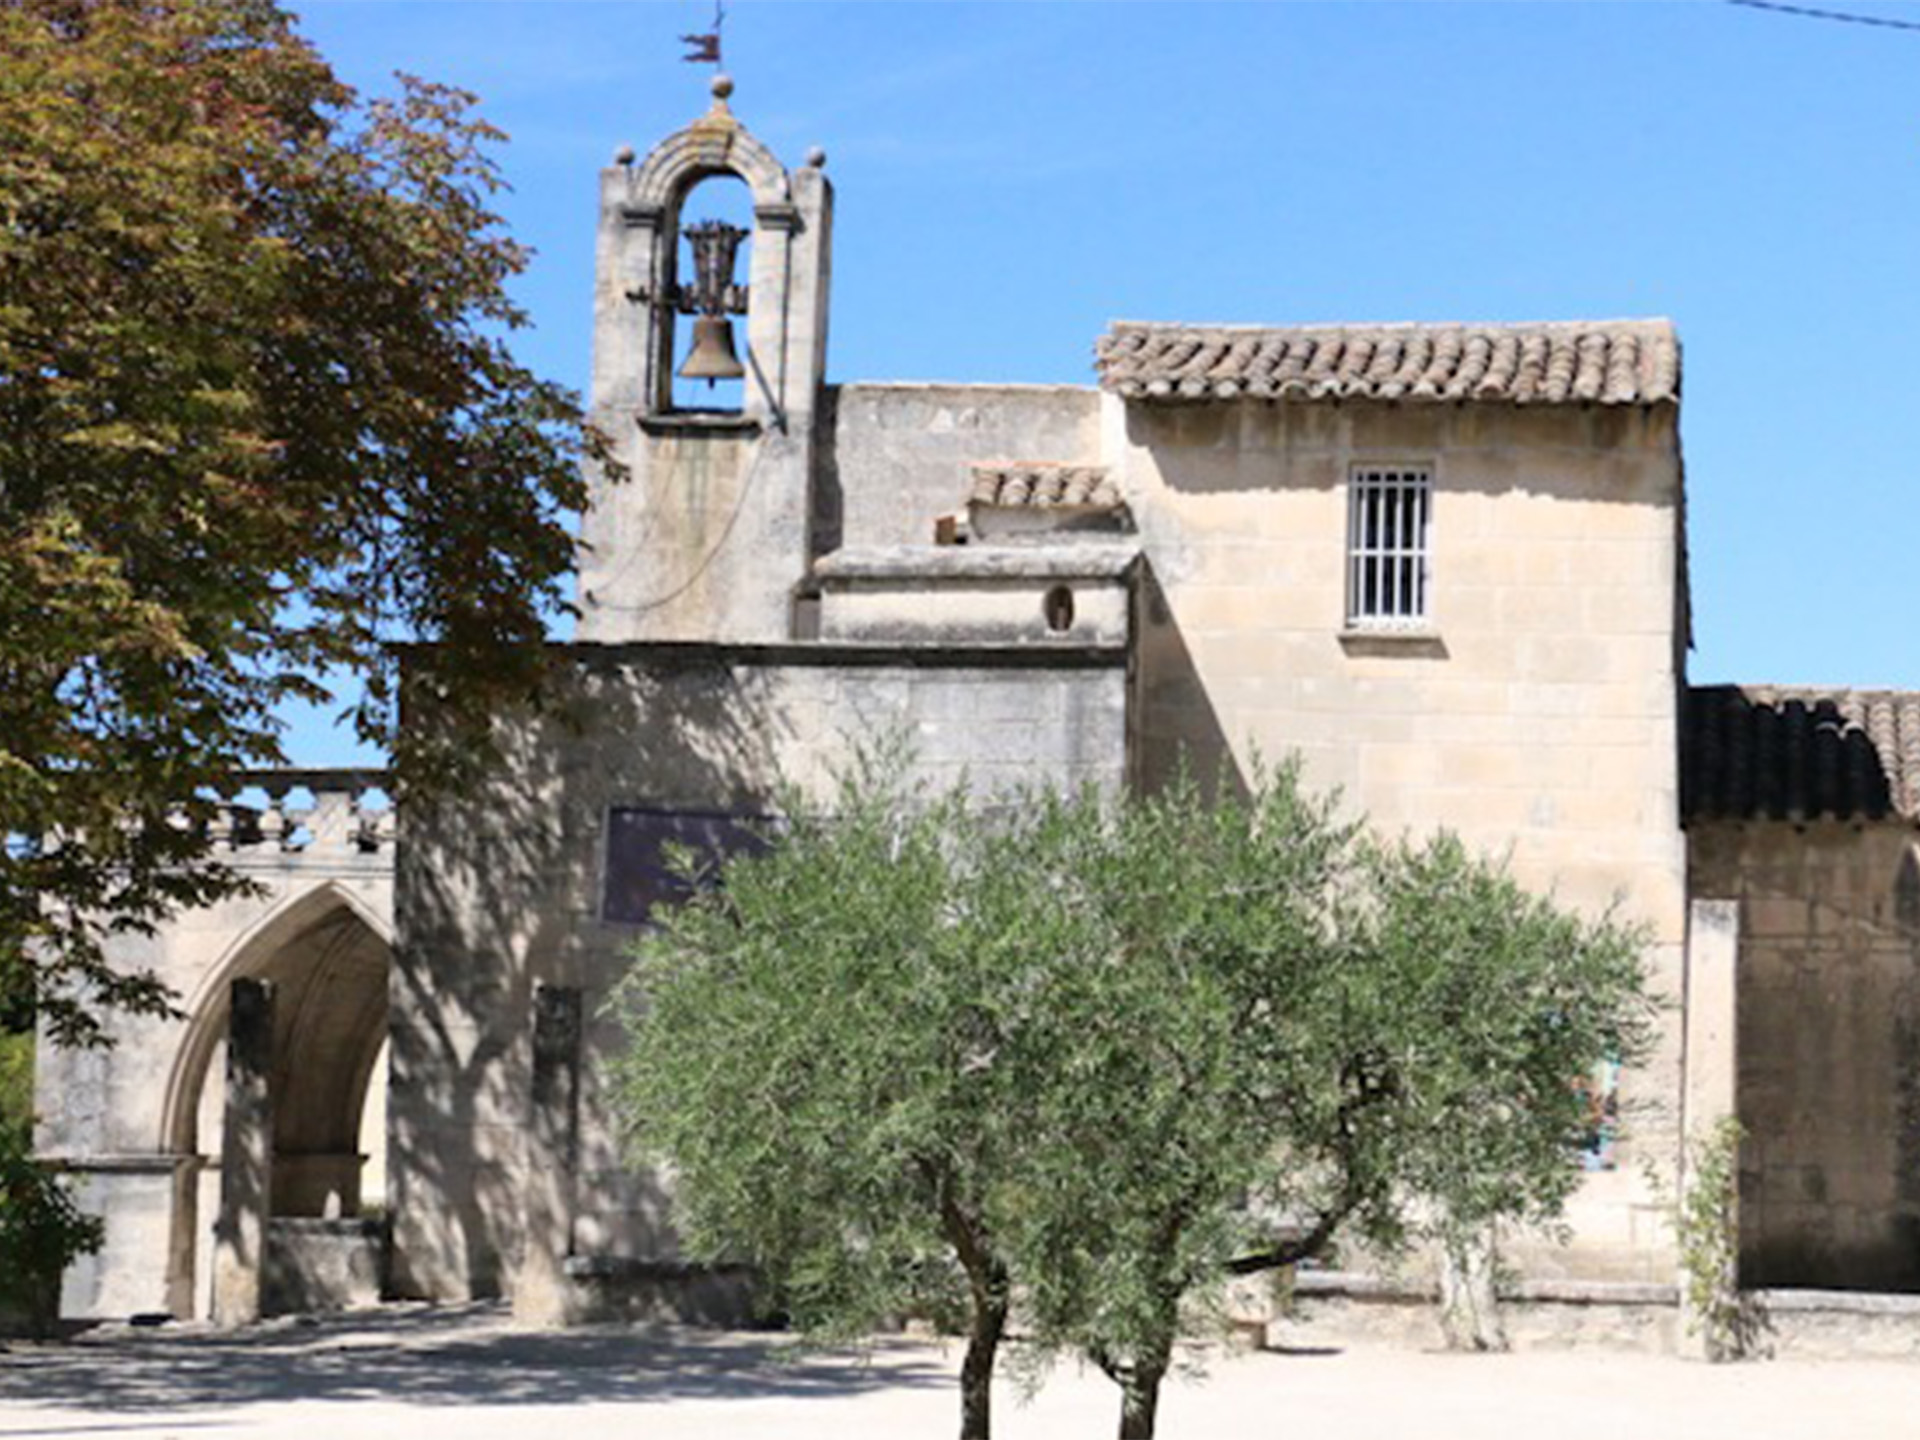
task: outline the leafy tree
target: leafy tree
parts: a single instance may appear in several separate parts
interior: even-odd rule
[[[761,859],[738,855],[726,866],[724,890],[705,892],[663,918],[615,1000],[633,1035],[619,1074],[619,1096],[641,1151],[672,1161],[683,1238],[694,1255],[753,1263],[773,1285],[776,1302],[804,1329],[831,1337],[859,1335],[908,1313],[966,1317],[962,1436],[982,1440],[989,1434],[990,1382],[1012,1295],[991,1190],[1015,1169],[1019,1099],[992,1053],[994,1008],[1006,1002],[1046,915],[1027,905],[1023,877],[980,869],[960,906],[955,872],[989,836],[961,794],[904,798],[871,767],[852,774],[823,809],[792,797],[778,843]]]
[[[0,1125],[11,1123],[30,1125],[33,1116],[35,1039],[31,1031],[9,1033],[0,1028]]]
[[[1070,1349],[1092,1359],[1122,1387],[1121,1436],[1151,1436],[1162,1382],[1193,1306],[1219,1294],[1227,1277],[1307,1259],[1347,1232],[1386,1248],[1495,1223],[1550,1221],[1574,1184],[1589,1111],[1574,1081],[1604,1055],[1633,1059],[1645,1047],[1650,1013],[1636,934],[1560,911],[1445,835],[1419,845],[1371,843],[1285,768],[1259,775],[1248,799],[1207,804],[1192,784],[1140,799],[1035,792],[988,810],[957,792],[927,799],[856,776],[823,811],[804,803],[771,855],[730,862],[723,885],[662,920],[619,1000],[634,1032],[622,1086],[641,1152],[670,1159],[694,1252],[761,1265],[804,1322],[855,1329],[958,1288],[968,1307],[962,1436],[987,1434],[987,1384],[1010,1311],[1021,1316],[1039,1357]]]
[[[1031,1167],[1045,1175],[1042,1204],[1025,1204],[1009,1260],[1031,1306],[1034,1338],[1046,1352],[1068,1347],[1087,1355],[1122,1388],[1122,1436],[1153,1434],[1160,1385],[1172,1362],[1187,1300],[1217,1293],[1230,1270],[1284,1264],[1317,1253],[1348,1220],[1386,1239],[1393,1216],[1392,1087],[1383,1047],[1354,1022],[1349,986],[1366,958],[1357,945],[1357,830],[1300,791],[1292,767],[1259,778],[1247,800],[1207,805],[1191,784],[1115,806],[1066,802],[1081,843],[1070,871],[1077,901],[1100,918],[1091,947],[1058,968],[1041,1070],[1024,1078]]]
[[[505,288],[527,261],[488,207],[501,182],[468,95],[404,78],[397,99],[361,104],[269,0],[0,0],[0,839],[0,992],[29,991],[60,1041],[97,1039],[102,1006],[155,1013],[169,1002],[155,976],[119,972],[104,959],[104,940],[235,888],[204,842],[210,790],[238,768],[284,763],[275,711],[287,699],[326,699],[328,677],[350,672],[366,684],[351,716],[364,737],[393,742],[397,638],[434,641],[412,657],[420,681],[468,719],[537,688],[545,615],[560,605],[571,554],[564,513],[581,502],[576,403],[514,362],[505,337],[524,322]],[[403,779],[428,780],[467,737],[429,754],[440,737],[398,737]]]
[[[1343,1232],[1390,1253],[1418,1237],[1455,1249],[1499,1223],[1550,1224],[1577,1183],[1590,1110],[1577,1081],[1604,1058],[1640,1058],[1651,1036],[1640,935],[1576,915],[1522,890],[1500,866],[1471,855],[1453,835],[1382,845],[1337,824],[1330,806],[1303,797],[1292,767],[1263,778],[1249,802],[1206,808],[1189,788],[1125,805],[1105,821],[1099,866],[1078,870],[1089,902],[1111,921],[1107,950],[1124,964],[1077,964],[1074,1013],[1117,1018],[1105,1025],[1063,1024],[1057,1061],[1071,1072],[1028,1079],[1030,1139],[1059,1184],[1015,1233],[1008,1264],[1032,1298],[1039,1341],[1085,1352],[1122,1387],[1122,1440],[1153,1434],[1158,1395],[1188,1303],[1217,1296],[1223,1279],[1312,1258]]]
[[[57,1323],[60,1282],[66,1267],[80,1256],[98,1252],[106,1238],[102,1219],[81,1212],[64,1182],[52,1168],[32,1158],[31,1118],[0,1114],[0,1333],[17,1328],[38,1336],[50,1335]]]

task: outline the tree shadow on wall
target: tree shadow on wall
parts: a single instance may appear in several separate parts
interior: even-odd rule
[[[397,862],[388,1153],[394,1244],[393,1294],[409,1298],[463,1299],[501,1295],[522,1252],[528,1187],[555,1179],[529,1170],[533,998],[537,985],[578,987],[590,1018],[598,1011],[638,931],[602,917],[608,806],[634,804],[752,812],[768,805],[773,770],[766,736],[736,672],[705,646],[575,647],[563,695],[544,713],[502,718],[496,727],[499,752],[474,784],[408,812]],[[572,1184],[618,1189],[618,1197],[593,1196],[628,1218],[590,1248],[645,1254],[671,1253],[666,1197],[654,1177],[626,1172],[605,1124],[584,1124]],[[590,1022],[588,1049],[615,1039]]]

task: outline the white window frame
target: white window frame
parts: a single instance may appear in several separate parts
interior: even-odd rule
[[[1345,626],[1351,630],[1429,630],[1432,626],[1433,465],[1425,462],[1358,462],[1349,467]]]

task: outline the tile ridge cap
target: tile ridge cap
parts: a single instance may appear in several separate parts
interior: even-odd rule
[[[1355,319],[1272,323],[1117,319],[1108,322],[1108,331],[1185,331],[1228,332],[1245,334],[1315,331],[1519,330],[1629,328],[1675,330],[1672,317],[1661,315],[1515,320],[1411,320],[1375,321]]]

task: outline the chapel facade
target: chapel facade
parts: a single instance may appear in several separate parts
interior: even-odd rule
[[[1667,320],[1279,327],[1116,323],[1098,342],[1091,386],[828,383],[833,194],[820,154],[789,170],[735,118],[723,80],[709,112],[641,158],[624,151],[601,176],[591,413],[624,474],[597,476],[582,528],[578,630],[555,705],[502,723],[502,755],[481,783],[397,816],[368,804],[377,776],[269,775],[221,838],[263,888],[126,944],[123,960],[155,967],[187,1000],[181,1020],[127,1022],[114,1052],[41,1055],[42,1151],[69,1163],[109,1222],[108,1250],[69,1277],[70,1314],[253,1312],[387,1296],[509,1296],[524,1313],[561,1318],[650,1306],[725,1315],[739,1281],[680,1263],[660,1182],[623,1164],[600,1078],[619,1037],[602,1013],[675,841],[724,849],[772,810],[777,782],[818,783],[864,738],[904,729],[926,777],[992,787],[1037,780],[1152,789],[1184,765],[1243,784],[1258,757],[1299,753],[1307,777],[1389,832],[1451,828],[1563,902],[1642,924],[1664,1009],[1658,1050],[1642,1068],[1587,1078],[1602,1112],[1566,1246],[1530,1242],[1507,1256],[1532,1282],[1671,1301],[1677,1262],[1669,1209],[1686,1137],[1728,1113],[1742,1118],[1743,1277],[1754,1283],[1920,1291],[1920,861],[1920,701],[1884,693],[1690,687],[1680,343]],[[750,224],[690,220],[706,184],[744,185]]]

